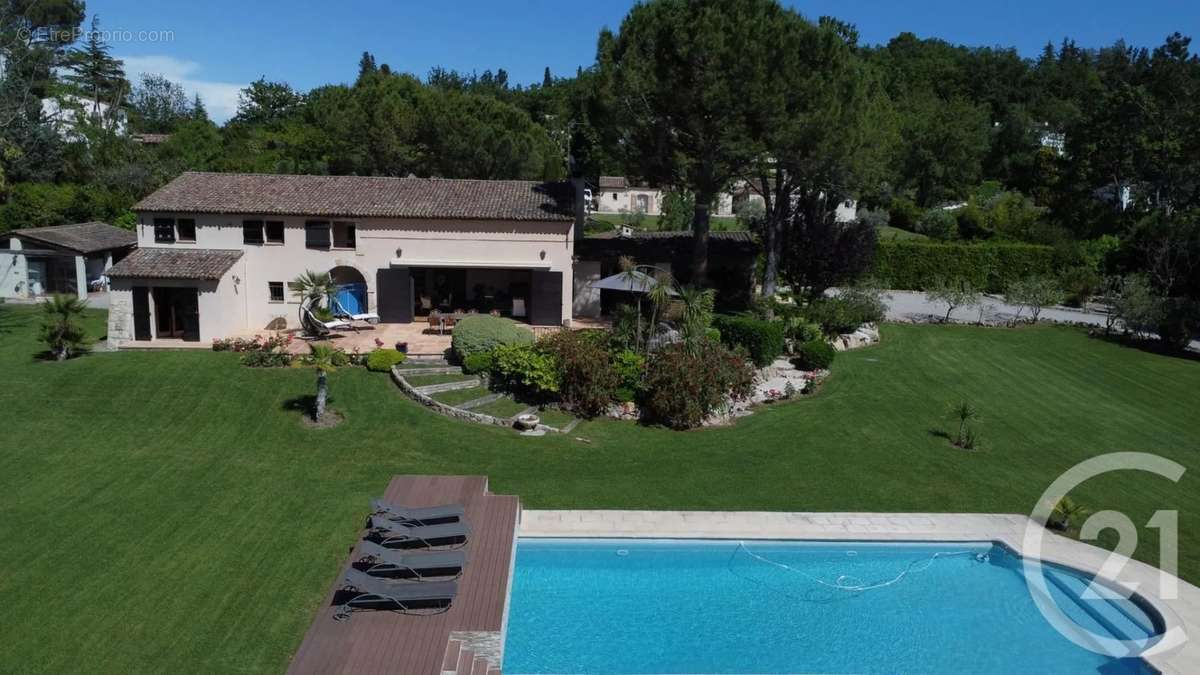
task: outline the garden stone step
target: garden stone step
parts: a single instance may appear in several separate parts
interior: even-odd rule
[[[514,422],[515,422],[518,417],[525,415],[536,415],[538,411],[537,407],[528,407],[512,415],[509,419]]]
[[[413,388],[420,394],[429,395],[450,391],[473,388],[481,385],[481,381],[476,376],[465,380],[427,385]]]
[[[396,372],[402,375],[421,375],[444,374],[462,374],[462,369],[458,366],[447,366],[415,367],[406,368],[402,367],[397,368]]]
[[[574,418],[564,426],[560,429],[560,433],[566,434],[571,432],[582,420],[578,418]]]
[[[468,410],[482,406],[493,402],[503,397],[503,395],[499,393],[492,393],[487,395],[460,403],[455,406],[460,409]]]

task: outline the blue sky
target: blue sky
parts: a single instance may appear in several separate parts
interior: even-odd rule
[[[336,2],[305,0],[202,0],[198,2],[129,0],[88,0],[88,11],[100,15],[102,29],[114,31],[113,52],[125,60],[129,75],[156,71],[183,83],[190,93],[200,93],[219,122],[233,113],[238,89],[258,77],[287,81],[301,89],[353,79],[361,51],[368,50],[395,69],[423,75],[435,64],[464,71],[505,68],[515,83],[540,82],[545,65],[557,74],[569,74],[593,61],[597,33],[603,25],[616,29],[632,1],[524,0],[344,0]],[[790,3],[812,19],[827,13],[856,24],[865,43],[884,42],[902,30],[963,44],[1016,46],[1025,55],[1035,55],[1048,40],[1056,43],[1068,35],[1084,46],[1104,46],[1122,37],[1132,44],[1155,46],[1171,31],[1200,35],[1200,3],[1189,0],[990,0],[798,0]]]

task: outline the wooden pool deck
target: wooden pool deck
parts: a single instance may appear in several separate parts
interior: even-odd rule
[[[465,549],[467,561],[456,598],[447,612],[432,616],[413,616],[384,611],[356,611],[348,621],[334,621],[333,594],[343,579],[340,571],[287,671],[292,675],[351,673],[358,675],[385,674],[421,675],[428,674],[498,675],[520,507],[518,497],[489,494],[486,476],[413,476],[394,476],[383,497],[396,504],[415,507],[462,503],[471,532]],[[351,559],[358,555],[357,544]]]

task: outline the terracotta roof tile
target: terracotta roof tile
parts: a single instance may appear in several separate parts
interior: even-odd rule
[[[240,250],[204,249],[138,248],[112,267],[105,273],[111,278],[149,278],[219,280],[243,254]]]
[[[75,224],[37,228],[17,229],[8,234],[40,243],[52,245],[82,253],[90,253],[98,251],[129,247],[137,244],[137,238],[134,232],[100,222],[88,222]]]
[[[569,182],[545,183],[511,180],[475,180],[342,176],[289,175],[187,172],[136,204],[135,211],[320,216],[484,220],[569,221],[573,219],[573,190]]]

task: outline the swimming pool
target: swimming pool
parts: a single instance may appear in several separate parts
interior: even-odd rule
[[[1140,659],[1116,660],[1082,649],[1058,634],[1036,609],[1022,576],[1020,558],[992,543],[894,543],[608,539],[521,539],[518,544],[505,645],[504,673],[982,673],[1151,673]],[[1072,620],[1097,633],[1127,639],[1146,639],[1160,631],[1159,623],[1131,601],[1081,600],[1087,579],[1072,571],[1048,567],[1046,572],[1055,601]]]

